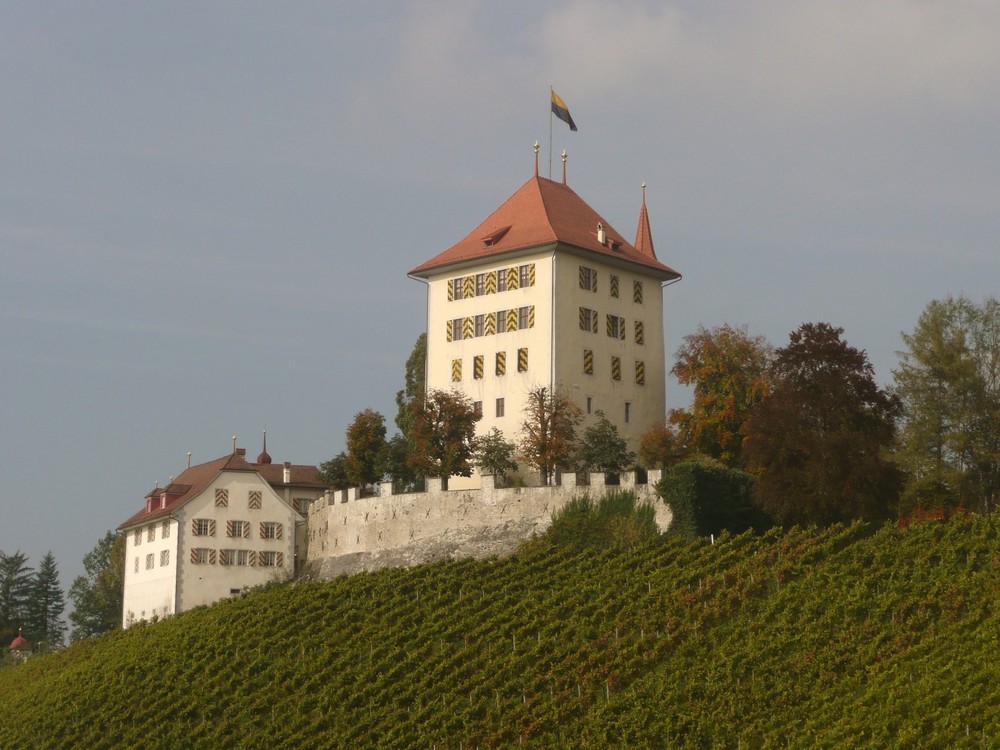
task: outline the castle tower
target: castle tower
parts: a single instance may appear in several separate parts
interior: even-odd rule
[[[584,412],[584,428],[600,409],[635,450],[643,433],[665,419],[665,375],[662,287],[681,276],[655,256],[645,201],[645,183],[635,244],[631,244],[565,183],[565,156],[562,184],[537,175],[537,149],[535,174],[464,239],[410,271],[410,275],[427,282],[427,389],[460,390],[482,409],[477,434],[499,427],[508,440],[517,441],[528,392],[542,386],[568,394]]]

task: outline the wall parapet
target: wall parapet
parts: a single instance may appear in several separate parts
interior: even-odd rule
[[[613,491],[628,490],[636,493],[638,500],[653,505],[658,528],[665,531],[671,520],[670,512],[654,490],[662,472],[650,470],[645,482],[639,482],[634,472],[621,473],[618,484],[609,484],[603,473],[589,473],[589,484],[579,483],[576,473],[563,473],[559,483],[545,486],[497,487],[493,475],[483,475],[481,489],[442,489],[442,480],[428,477],[426,492],[394,493],[391,481],[378,484],[376,495],[364,496],[355,488],[329,492],[312,504],[308,518],[308,577],[327,577],[341,573],[418,564],[440,558],[479,557],[507,554],[532,535],[544,532],[551,524],[553,515],[574,498],[585,494],[596,500]]]

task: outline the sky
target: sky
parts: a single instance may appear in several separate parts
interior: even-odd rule
[[[992,0],[748,0],[712,2],[352,2],[0,2],[0,14],[0,453],[8,465],[0,480],[0,551],[24,550],[34,566],[52,549],[67,589],[96,541],[141,507],[145,493],[186,467],[230,453],[233,437],[255,457],[265,428],[273,460],[318,464],[344,449],[344,431],[356,413],[370,406],[392,419],[407,357],[424,324],[425,287],[406,272],[461,239],[532,175],[534,141],[541,143],[542,173],[560,178],[559,152],[568,151],[568,184],[627,238],[635,232],[643,181],[657,255],[684,277],[664,290],[667,367],[684,336],[703,326],[742,325],[780,347],[803,321],[843,326],[848,343],[867,352],[881,384],[891,384],[902,340],[929,301],[956,294],[978,302],[996,294],[1000,270],[1000,6]],[[579,132],[555,120],[550,148],[549,86],[566,101]],[[668,381],[668,408],[687,406],[686,390]]]

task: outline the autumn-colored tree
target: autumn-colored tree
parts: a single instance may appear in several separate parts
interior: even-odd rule
[[[387,453],[385,418],[381,413],[368,408],[357,414],[346,432],[347,453],[344,467],[349,481],[355,486],[364,489],[381,480],[385,472]]]
[[[900,473],[883,455],[893,442],[901,403],[878,386],[866,352],[851,347],[840,337],[844,330],[824,323],[805,323],[791,333],[789,345],[777,350],[773,366],[774,390],[757,405],[744,424],[744,463],[757,477],[752,493],[757,506],[781,524],[825,524],[854,519],[875,519],[887,517],[897,504],[900,486]]]
[[[408,459],[408,465],[421,476],[428,477],[471,476],[475,431],[475,423],[479,418],[470,399],[457,391],[430,390],[424,399],[416,400],[410,403],[411,419],[409,437],[412,449]]]
[[[497,486],[502,486],[508,473],[516,471],[518,465],[514,459],[516,451],[516,446],[504,438],[502,431],[495,427],[491,431],[475,440],[475,462],[481,473],[495,475]]]
[[[672,410],[669,421],[677,427],[679,444],[687,453],[702,453],[731,466],[738,465],[743,440],[742,423],[755,405],[770,392],[771,386],[768,371],[770,360],[773,354],[771,345],[762,336],[751,336],[746,327],[733,327],[727,324],[709,330],[700,326],[696,333],[686,336],[676,355],[676,362],[671,371],[681,384],[693,386],[693,402],[689,410]]]
[[[539,469],[543,483],[548,485],[557,467],[567,467],[574,461],[577,444],[576,429],[582,419],[582,413],[579,407],[566,396],[557,391],[553,392],[544,387],[539,387],[529,391],[521,425],[520,449],[526,462]]]
[[[682,461],[690,451],[682,444],[676,427],[671,424],[661,424],[655,426],[646,432],[641,438],[639,450],[639,457],[646,468],[653,468],[666,469]]]
[[[621,437],[616,426],[609,421],[602,410],[597,410],[596,414],[597,418],[596,422],[586,428],[578,449],[577,458],[580,466],[590,471],[597,471],[618,474],[633,464],[636,454],[628,448],[627,442]]]
[[[990,297],[980,306],[963,297],[929,302],[912,333],[902,335],[907,349],[900,353],[900,366],[894,371],[895,391],[902,401],[904,410],[897,459],[908,475],[901,505],[902,514],[917,507],[932,508],[963,506],[987,513],[995,509],[1000,485],[1000,302]]]

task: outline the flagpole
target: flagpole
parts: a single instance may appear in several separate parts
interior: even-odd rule
[[[552,151],[553,129],[553,115],[551,103],[552,101],[552,95],[554,91],[553,87],[550,84],[550,105],[549,109],[550,113],[550,138],[548,154],[548,179],[551,180],[552,160]]]

